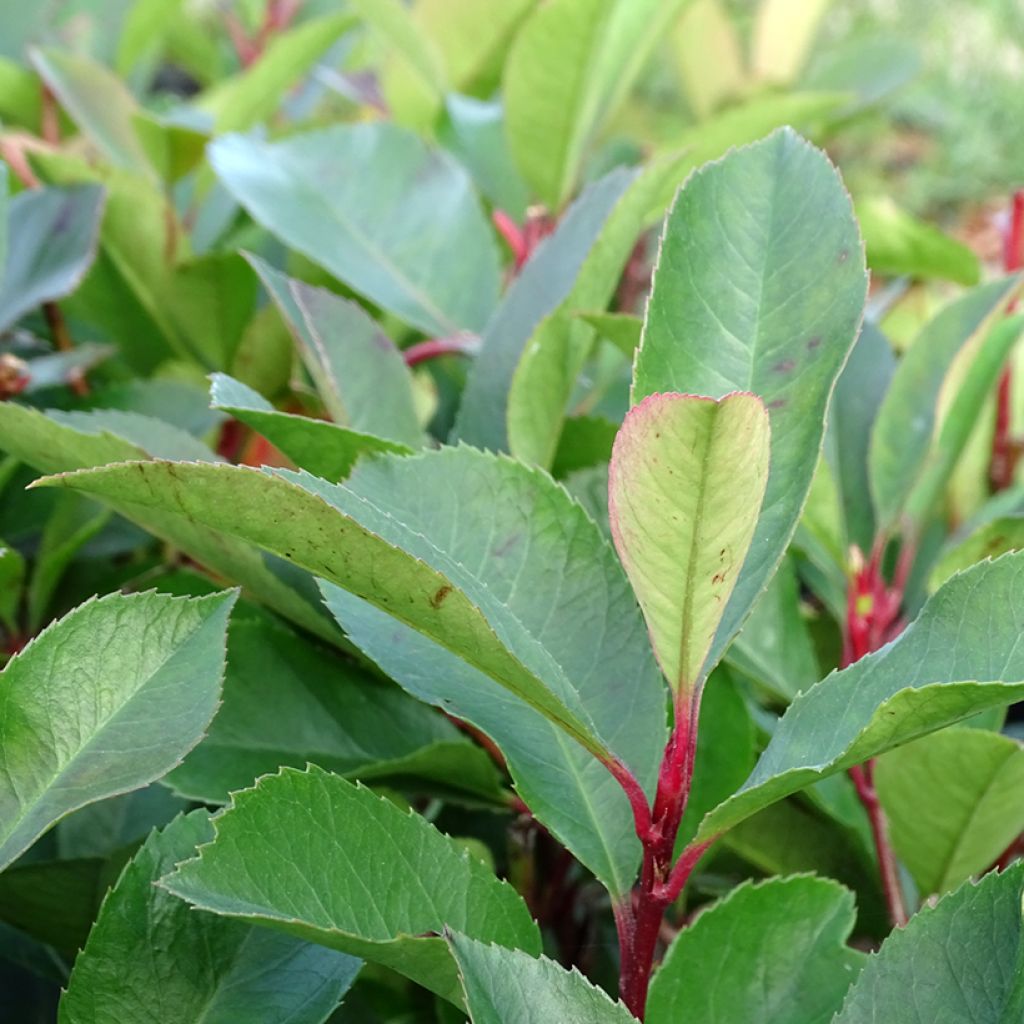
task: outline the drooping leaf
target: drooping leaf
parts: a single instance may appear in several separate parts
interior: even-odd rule
[[[928,601],[920,615],[893,643],[829,677],[796,698],[782,719],[753,773],[741,789],[707,816],[700,829],[704,837],[714,836],[763,807],[818,780],[985,709],[1010,703],[1024,696],[1024,653],[1019,648],[1019,620],[1024,611],[1024,556],[1010,554],[994,562],[983,562],[951,580]]]
[[[142,1024],[157,1017],[167,1024],[191,1024],[199,1020],[244,1020],[253,1024],[321,1024],[330,1015],[362,966],[358,959],[287,936],[200,912],[153,884],[215,835],[207,812],[199,810],[175,820],[159,833],[153,833],[125,870],[105,902],[75,966],[60,1005],[59,1024]]]
[[[695,173],[682,190],[668,218],[634,371],[633,401],[661,390],[720,397],[734,390],[749,390],[763,398],[771,420],[771,467],[762,512],[748,558],[713,643],[709,663],[714,664],[774,572],[796,526],[812,478],[823,435],[829,396],[858,331],[866,287],[861,245],[847,195],[836,172],[824,156],[789,130],[782,130]]]
[[[923,896],[945,893],[988,868],[1024,829],[1024,750],[1016,740],[987,730],[960,728],[944,730],[888,753],[877,762],[875,772],[876,787],[888,817],[892,841],[902,863],[906,865]]]
[[[681,0],[553,0],[534,11],[519,32],[508,59],[503,80],[508,135],[512,153],[529,184],[552,211],[559,211],[574,191],[588,144],[630,89],[651,50],[682,8]]]
[[[0,678],[0,737],[5,754],[0,786],[0,865],[9,864],[49,827],[74,810],[96,800],[140,787],[165,774],[199,741],[217,708],[223,672],[226,624],[235,595],[229,593],[189,601],[150,593],[131,596],[113,595],[83,605],[43,632],[9,661]]]
[[[495,240],[464,171],[445,154],[428,148],[418,137],[392,124],[338,125],[271,143],[233,134],[219,138],[209,147],[209,158],[221,181],[258,222],[366,297],[421,330],[441,337],[483,327],[496,302],[500,280]],[[357,176],[348,172],[354,164],[361,169]]]
[[[593,985],[576,970],[568,971],[555,962],[544,957],[537,958],[525,952],[479,942],[460,934],[453,934],[449,941],[459,972],[467,1008],[474,1024],[548,1024],[557,1020],[561,1024],[633,1024],[635,1019],[620,1002],[615,1002],[602,990]]]
[[[5,330],[23,316],[43,303],[63,297],[80,283],[95,255],[98,229],[104,200],[103,189],[92,185],[81,185],[64,188],[45,188],[22,192],[9,201],[7,230],[8,244],[7,257],[0,280],[0,331]]]
[[[328,411],[339,425],[410,447],[421,447],[423,436],[416,417],[410,374],[395,344],[360,306],[323,289],[313,287],[279,273],[251,254],[248,258],[288,326],[299,353]]]
[[[486,866],[436,830],[425,819],[335,775],[314,768],[302,773],[289,768],[234,796],[232,806],[214,819],[216,839],[161,882],[164,888],[202,910],[277,929],[393,968],[449,1000],[460,1002],[455,966],[440,934],[446,926],[501,945],[539,953],[539,933],[519,895],[507,883],[497,880]]]
[[[361,779],[416,777],[487,800],[500,797],[497,772],[484,750],[470,743],[446,720],[393,687],[371,679],[355,667],[276,624],[256,617],[233,622],[229,634],[223,704],[205,738],[165,780],[175,791],[207,803],[226,803],[230,792],[250,786],[255,779],[286,766],[301,768],[311,763],[323,769]]]
[[[671,1024],[683,1018],[694,1024],[733,1024],[742,1020],[763,1024],[828,1024],[867,957],[845,945],[855,922],[853,894],[830,879],[799,875],[739,886],[677,935],[652,981],[646,1017],[649,1024]]]
[[[616,440],[609,472],[609,513],[615,545],[646,618],[655,654],[674,692],[689,695],[703,683],[709,649],[750,547],[767,482],[770,438],[767,412],[757,396],[737,393],[718,400],[662,393],[649,396],[629,412]]]
[[[870,1024],[883,1019],[889,1024],[915,1024],[922,1020],[940,1024],[1008,1024],[1024,1016],[1024,929],[1022,925],[1022,898],[1024,894],[1024,865],[1018,864],[1003,873],[991,873],[976,884],[969,882],[934,906],[919,911],[905,928],[894,930],[876,955],[870,958],[835,1019],[835,1024]]]

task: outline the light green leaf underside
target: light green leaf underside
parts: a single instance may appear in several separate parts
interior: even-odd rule
[[[752,391],[764,401],[771,420],[771,468],[762,511],[748,557],[712,646],[709,664],[715,663],[773,574],[796,527],[811,481],[821,445],[829,397],[857,334],[866,290],[863,253],[848,195],[828,158],[786,128],[762,141],[733,152],[689,177],[667,219],[641,343],[634,366],[633,401],[658,391],[721,397],[732,391]]]
[[[473,1024],[582,1024],[634,1024],[635,1019],[621,1003],[612,1001],[606,993],[593,985],[575,969],[568,971],[555,962],[544,957],[536,958],[524,952],[478,942],[456,933],[448,939],[458,967],[466,1002]]]
[[[684,1018],[690,1024],[737,1024],[742,1021],[760,1024],[828,1024],[867,957],[845,945],[856,919],[853,893],[829,879],[800,875],[752,884],[746,882],[698,917],[694,924],[680,932],[652,980],[646,1019],[649,1024],[672,1024]]]
[[[870,958],[835,1019],[835,1024],[920,1024],[1012,1024],[1024,1018],[1024,929],[1022,925],[1022,898],[1024,894],[1024,864],[1018,864],[1004,872],[987,874],[978,884],[968,883],[945,897],[935,907],[922,909],[905,928],[895,929],[875,955]]]
[[[171,823],[161,832],[152,834],[129,864],[104,903],[84,949],[79,954],[60,1005],[59,1024],[147,1024],[157,1018],[164,1024],[229,1024],[232,1020],[253,1024],[323,1024],[361,969],[359,959],[287,936],[197,911],[153,883],[213,838],[214,830],[206,811],[196,811]]]
[[[116,594],[83,605],[45,630],[8,663],[0,679],[0,866],[9,864],[40,835],[68,813],[94,801],[141,787],[165,774],[199,741],[218,707],[223,673],[227,619],[234,601],[233,593],[191,600],[147,594],[128,596]]]
[[[744,787],[705,818],[700,831],[706,838],[719,833],[765,806],[820,779],[985,709],[1004,705],[1024,697],[1024,646],[1020,641],[1020,623],[1024,614],[1024,555],[1009,554],[993,562],[983,562],[951,580],[931,598],[917,619],[889,646],[832,675],[795,699],[783,717],[765,751]]]
[[[981,729],[958,728],[944,730],[892,751],[878,760],[875,771],[876,788],[888,817],[892,842],[900,859],[911,873],[922,896],[945,893],[988,868],[1024,829],[1024,748],[1012,738]]]
[[[446,926],[504,946],[539,952],[541,939],[525,905],[512,887],[494,877],[487,867],[434,828],[425,819],[338,777],[311,767],[306,773],[287,769],[234,796],[232,806],[215,818],[216,839],[161,882],[167,890],[201,909],[274,928],[391,967],[453,1002],[461,1002],[454,962],[440,934]]]
[[[755,395],[733,394],[718,401],[685,395],[654,394],[629,411],[616,439],[609,472],[609,515],[616,547],[647,620],[655,653],[674,691],[691,692],[702,681],[707,655],[753,537],[768,476],[769,422],[763,404]]]

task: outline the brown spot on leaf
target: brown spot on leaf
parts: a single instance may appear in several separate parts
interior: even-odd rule
[[[781,398],[772,401],[765,406],[769,410],[775,409],[779,409],[783,407],[787,404],[787,399]]]
[[[452,591],[452,587],[446,584],[441,586],[430,599],[430,603],[433,608],[439,609],[443,602]]]
[[[814,336],[808,340],[806,346],[809,351],[812,351],[816,349],[821,345],[822,339],[820,336]]]
[[[795,360],[791,359],[786,359],[779,362],[773,366],[773,370],[778,373],[789,373],[795,368],[796,364]]]

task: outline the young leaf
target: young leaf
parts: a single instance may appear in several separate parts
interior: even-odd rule
[[[325,421],[279,411],[259,394],[240,382],[224,374],[212,374],[211,379],[211,407],[223,410],[263,435],[298,467],[330,481],[337,481],[347,476],[360,456],[383,453],[411,454],[412,448]]]
[[[946,892],[989,867],[1024,829],[1024,750],[1016,740],[986,730],[959,728],[944,730],[886,754],[875,765],[876,788],[888,818],[893,846],[923,895]]]
[[[764,0],[758,5],[753,34],[751,61],[754,75],[771,83],[789,83],[798,75],[807,59],[820,23],[830,5],[830,0]]]
[[[4,751],[4,767],[0,777],[0,867],[10,863],[53,824],[72,811],[94,801],[146,785],[167,772],[200,740],[216,710],[221,691],[227,619],[236,595],[226,594],[191,600],[149,593],[127,597],[117,594],[85,604],[46,630],[9,661],[0,678],[0,744]]]
[[[512,887],[494,877],[490,870],[419,816],[339,777],[311,767],[306,773],[288,769],[259,781],[255,788],[235,794],[232,805],[214,819],[217,838],[161,882],[164,888],[200,909],[273,928],[391,967],[451,1001],[460,1002],[455,966],[440,934],[447,926],[486,941],[538,954],[541,939],[525,905]]]
[[[768,478],[769,420],[761,399],[749,394],[732,394],[718,401],[686,395],[654,394],[630,410],[616,440],[609,471],[609,513],[615,545],[645,616],[659,663],[675,694],[690,695],[704,680],[708,652],[750,547]]]
[[[329,413],[339,425],[413,448],[421,447],[424,435],[416,419],[411,377],[398,349],[371,317],[358,305],[329,292],[287,277],[253,255],[247,257],[277,306],[295,342],[298,351]]]
[[[870,957],[833,1024],[872,1024],[882,1019],[889,1024],[913,1024],[929,1020],[941,1024],[1008,1024],[1024,1017],[1024,929],[1022,925],[1022,898],[1024,894],[1024,864],[1018,864],[1002,873],[990,873],[977,883],[969,883],[914,916],[906,927],[894,930],[876,955]]]
[[[544,714],[597,757],[606,760],[609,752],[590,726],[578,695],[544,651],[527,648],[531,668],[514,655],[494,630],[505,624],[513,636],[523,627],[504,615],[487,590],[457,565],[444,564],[450,575],[418,559],[363,525],[352,511],[344,512],[326,497],[344,498],[344,489],[312,477],[300,477],[306,486],[245,467],[156,461],[118,465],[43,479],[43,485],[72,487],[107,501],[117,512],[148,516],[153,511],[253,543],[356,594],[455,653]],[[497,620],[492,626],[484,608]],[[472,599],[459,584],[472,590]]]
[[[525,952],[479,942],[460,934],[452,934],[448,940],[458,967],[467,1008],[474,1024],[594,1024],[635,1024],[635,1019],[621,1003],[615,1002],[602,990],[593,985],[576,970],[568,971],[555,962],[544,957],[536,958]]]
[[[732,1024],[743,1020],[763,1024],[828,1024],[867,957],[846,945],[856,917],[852,893],[829,879],[800,875],[741,885],[678,934],[652,981],[646,1015],[647,1024],[670,1024],[684,1018],[691,1024]]]
[[[719,0],[693,0],[684,9],[671,35],[674,64],[689,106],[698,121],[702,121],[725,101],[740,94],[747,84],[739,27]]]
[[[559,212],[575,189],[585,152],[604,119],[610,116],[629,90],[651,50],[683,6],[681,0],[552,0],[532,14],[519,32],[507,62],[503,82],[509,142],[522,174],[551,211]]]
[[[857,333],[866,290],[861,246],[848,197],[836,172],[824,155],[786,128],[695,173],[681,191],[667,220],[643,334],[634,369],[633,401],[662,390],[720,397],[732,391],[751,391],[764,399],[771,421],[771,467],[762,512],[747,559],[712,646],[709,665],[716,662],[774,572],[798,522],[821,446],[829,396]]]
[[[209,158],[221,181],[256,221],[366,297],[424,332],[440,336],[482,328],[496,303],[499,286],[499,263],[494,239],[465,172],[446,155],[428,148],[418,137],[395,126],[381,124],[341,125],[272,142],[234,135],[220,137],[209,147]],[[352,165],[361,167],[358,176],[348,172]]]
[[[984,559],[997,557],[1002,554],[1024,548],[1024,518],[1007,516],[998,518],[986,523],[942,554],[932,571],[929,582],[929,589],[935,591],[951,576]]]
[[[1007,704],[1024,697],[1024,654],[1019,643],[1019,624],[1024,613],[1024,555],[1007,555],[994,562],[984,562],[953,578],[928,602],[918,618],[893,643],[829,677],[795,699],[781,720],[753,773],[741,789],[706,817],[700,832],[706,838],[719,833],[771,803],[818,780],[985,709]]]
[[[250,1024],[321,1024],[334,1009],[362,966],[358,959],[283,935],[198,912],[153,884],[215,835],[207,812],[200,810],[174,820],[161,833],[154,832],[133,858],[103,904],[83,951],[78,955],[58,1015],[59,1024],[143,1024],[156,1018],[165,1024],[192,1024],[200,1020],[243,1020]]]
[[[7,230],[8,240],[7,258],[0,279],[0,331],[5,330],[39,305],[62,297],[77,287],[95,257],[97,238],[104,199],[104,190],[91,184],[64,188],[46,188],[22,192],[9,201]]]

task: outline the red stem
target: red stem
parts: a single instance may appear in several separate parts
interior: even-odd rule
[[[412,345],[403,351],[403,357],[407,366],[413,367],[423,362],[447,355],[456,355],[467,356],[475,353],[479,343],[478,339],[471,335],[458,335],[454,337],[431,339]]]
[[[897,927],[902,927],[909,921],[903,898],[896,859],[889,839],[887,821],[876,792],[873,781],[873,761],[861,766],[854,766],[848,772],[854,783],[858,796],[868,815],[879,863],[880,874],[886,901],[892,923]]]

